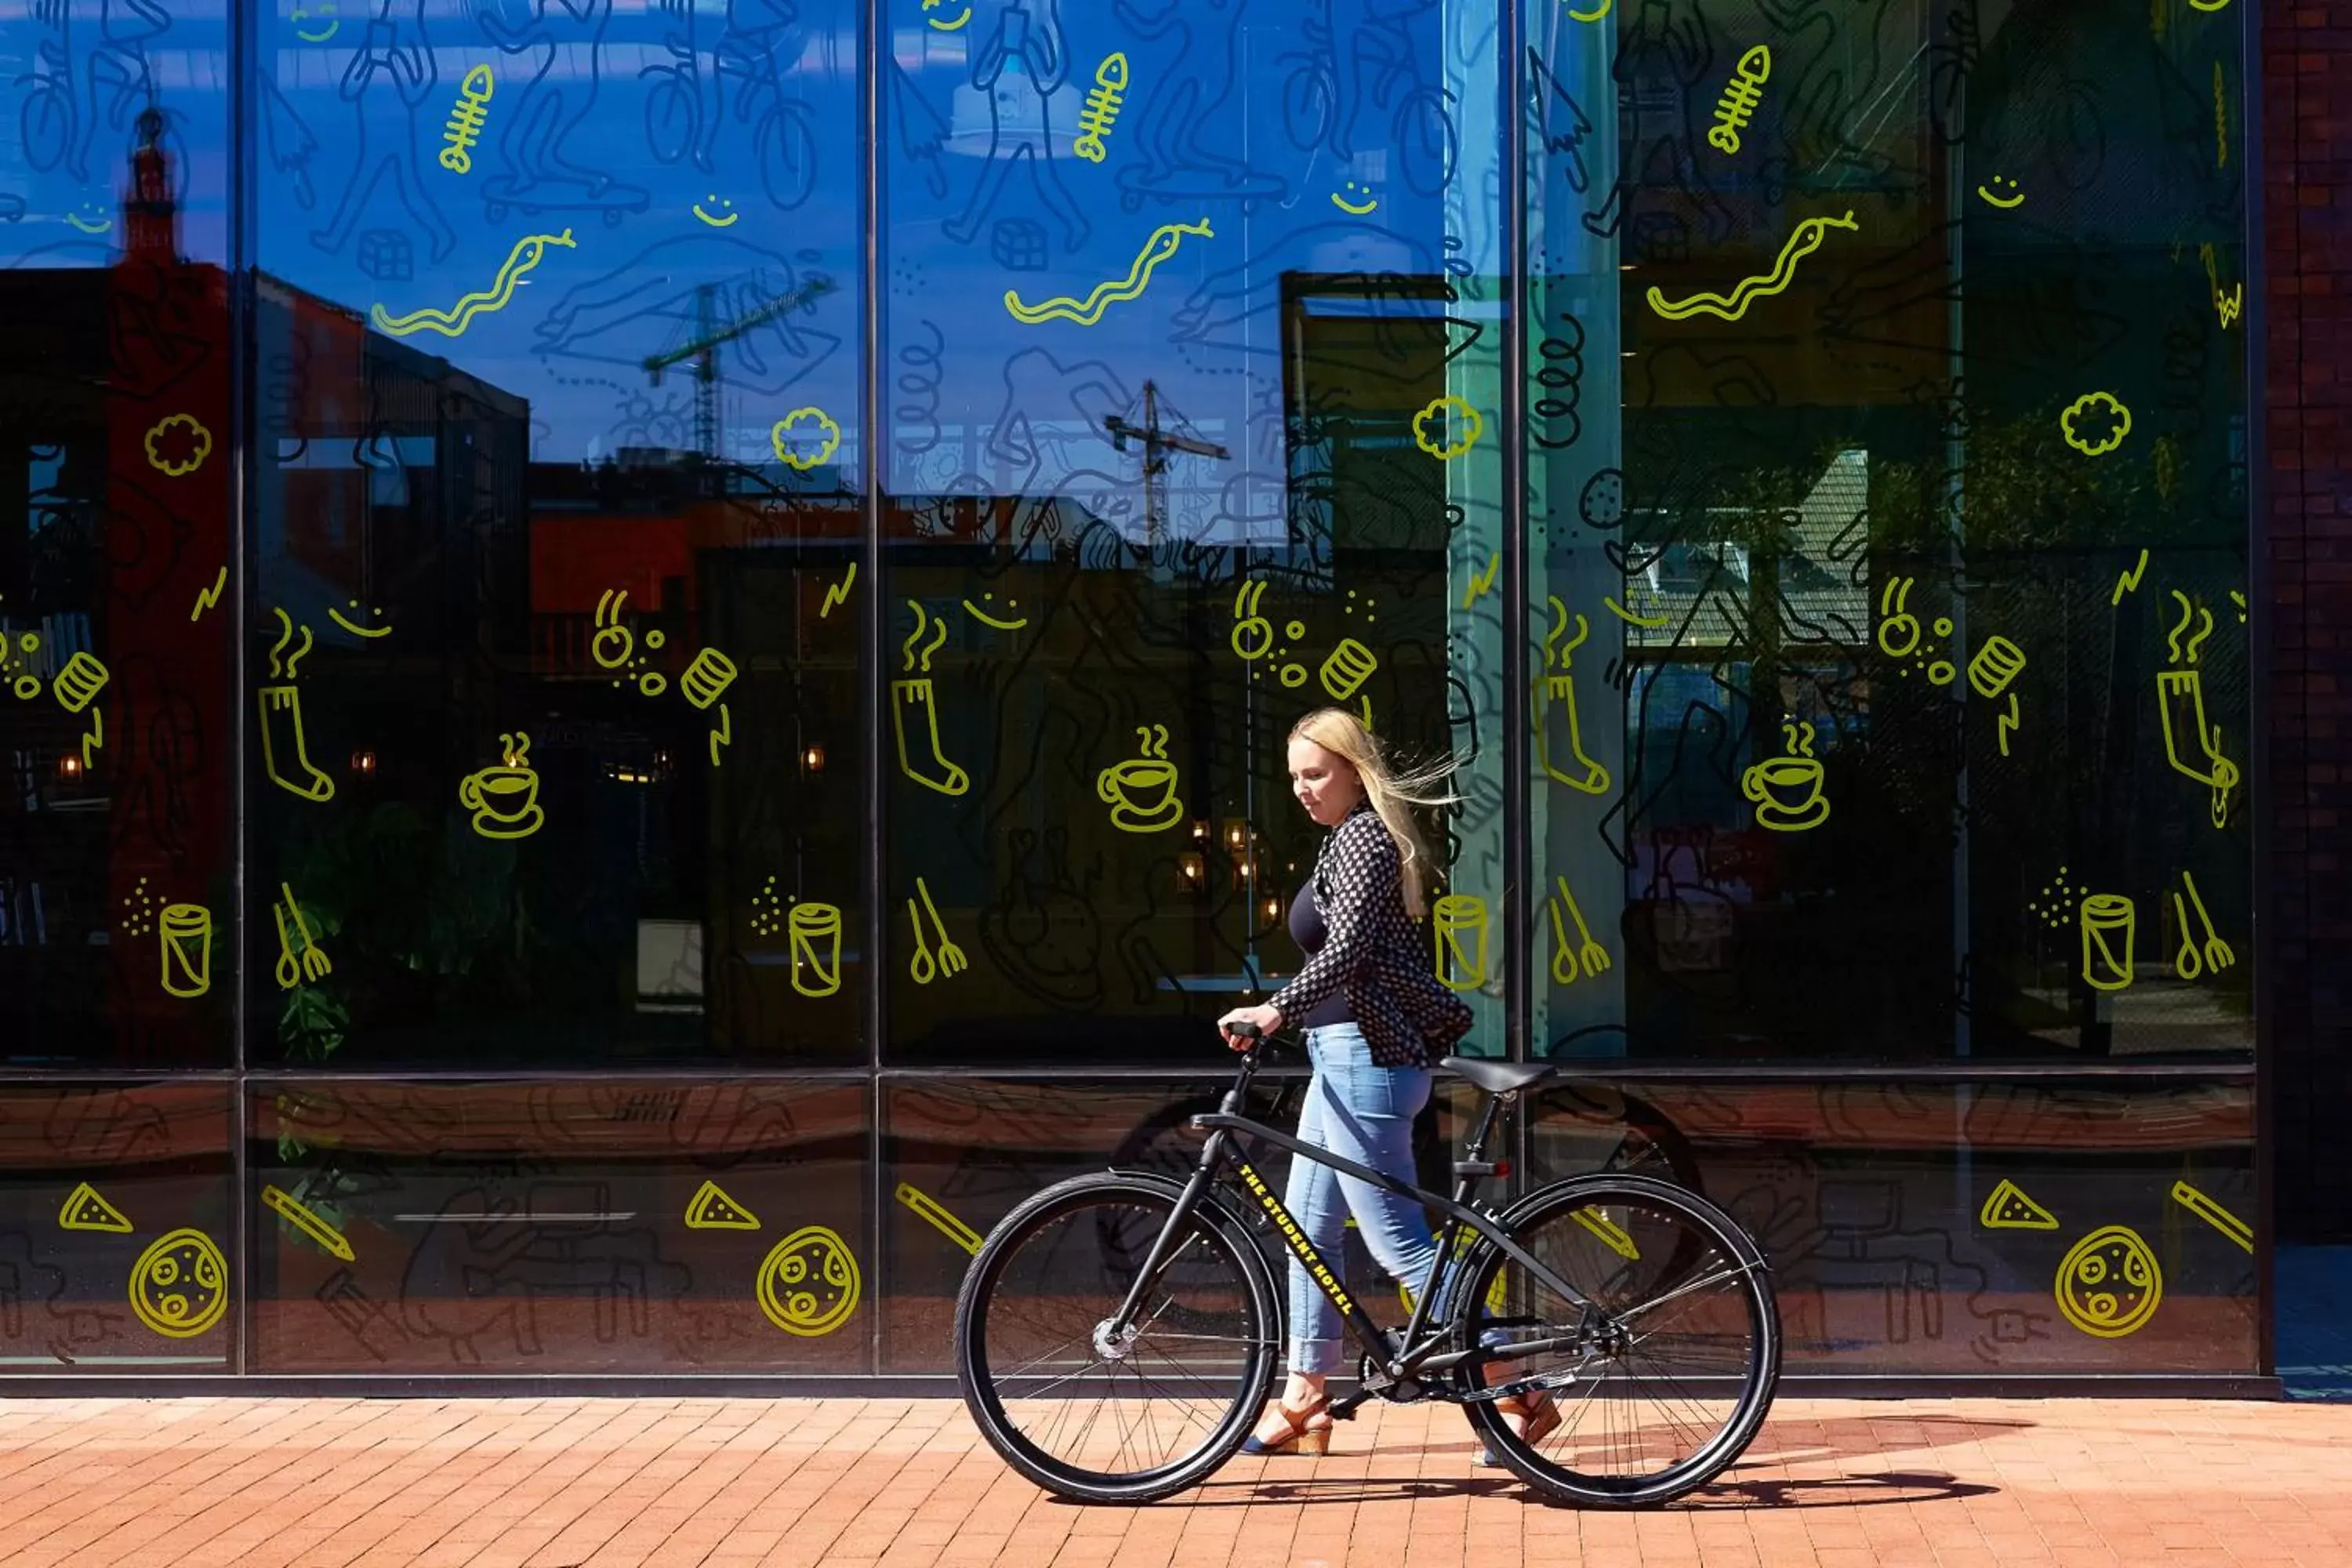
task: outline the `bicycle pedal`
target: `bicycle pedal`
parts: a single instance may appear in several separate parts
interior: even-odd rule
[[[1352,1419],[1357,1410],[1373,1396],[1369,1393],[1360,1390],[1355,1394],[1334,1402],[1329,1405],[1328,1413],[1334,1421]]]

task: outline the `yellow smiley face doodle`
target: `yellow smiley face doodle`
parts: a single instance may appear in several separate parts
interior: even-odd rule
[[[170,1232],[149,1246],[135,1263],[129,1284],[129,1305],[141,1322],[160,1335],[178,1339],[194,1338],[215,1326],[227,1308],[227,1276],[225,1258],[211,1238],[199,1230],[184,1227]]]
[[[2082,1238],[2065,1255],[2057,1272],[2053,1294],[2060,1312],[2074,1327],[2097,1338],[2120,1338],[2137,1331],[2151,1319],[2162,1299],[2162,1276],[2157,1258],[2139,1234],[2124,1226],[2107,1226]]]
[[[760,1267],[756,1287],[757,1300],[765,1316],[781,1330],[798,1337],[820,1337],[839,1329],[852,1316],[860,1300],[861,1279],[857,1264],[845,1241],[837,1233],[823,1226],[807,1226],[792,1232],[772,1248]]]

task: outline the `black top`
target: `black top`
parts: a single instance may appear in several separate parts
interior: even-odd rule
[[[1294,978],[1271,1001],[1287,1026],[1307,1023],[1325,1000],[1338,994],[1363,1034],[1373,1064],[1384,1067],[1427,1067],[1469,1030],[1471,1010],[1437,980],[1433,951],[1405,914],[1402,893],[1402,858],[1394,840],[1368,803],[1362,803],[1326,837],[1308,887],[1314,908],[1328,935]]]
[[[1289,910],[1287,921],[1290,934],[1309,960],[1327,944],[1327,930],[1315,903],[1313,880],[1302,885]],[[1333,992],[1292,1026],[1303,1030],[1353,1022],[1343,989]]]

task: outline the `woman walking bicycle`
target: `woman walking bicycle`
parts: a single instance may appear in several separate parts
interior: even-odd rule
[[[1305,1032],[1313,1070],[1297,1133],[1298,1139],[1409,1183],[1415,1174],[1412,1126],[1432,1095],[1432,1064],[1471,1027],[1471,1010],[1437,981],[1412,922],[1424,919],[1430,858],[1410,814],[1412,806],[1443,805],[1429,773],[1398,773],[1356,716],[1328,707],[1299,720],[1287,739],[1287,766],[1294,795],[1314,821],[1329,830],[1310,878],[1292,901],[1287,925],[1307,959],[1297,975],[1266,1004],[1233,1009],[1217,1021],[1227,1044],[1238,1051],[1254,1044],[1235,1025],[1269,1036],[1286,1026]],[[1299,1158],[1292,1163],[1284,1202],[1318,1253],[1337,1257],[1349,1214],[1379,1267],[1407,1288],[1428,1278],[1437,1249],[1426,1216],[1418,1203],[1321,1164]],[[1333,1427],[1327,1378],[1342,1365],[1346,1347],[1340,1313],[1295,1255],[1287,1264],[1288,1384],[1242,1449],[1248,1454],[1324,1454]],[[1559,1421],[1549,1394],[1496,1404],[1525,1436],[1538,1440]]]

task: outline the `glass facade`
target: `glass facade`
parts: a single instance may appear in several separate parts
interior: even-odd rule
[[[1429,962],[1477,1016],[1465,1051],[1562,1062],[1520,1136],[1518,1184],[1613,1165],[1697,1185],[1751,1226],[1776,1263],[1796,1374],[2252,1376],[2262,1371],[2253,942],[2258,721],[2250,675],[2245,7],[2027,0],[1999,5],[1414,0],[668,0],[256,5],[45,0],[0,21],[0,279],[12,330],[0,339],[0,1374],[933,1375],[976,1236],[1047,1181],[1106,1163],[1176,1163],[1224,1064],[1208,1021],[1297,967],[1285,920],[1318,837],[1287,793],[1283,740],[1308,708],[1346,705],[1408,758],[1450,763]],[[1449,1090],[1422,1129],[1433,1172],[1473,1107]]]

